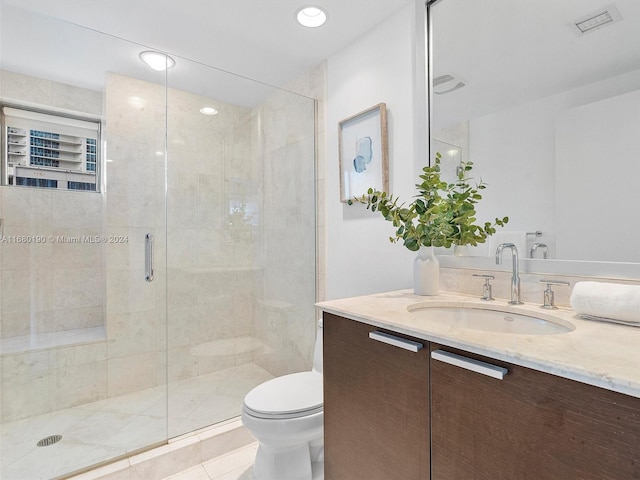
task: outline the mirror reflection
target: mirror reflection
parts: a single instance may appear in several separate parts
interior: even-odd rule
[[[473,249],[472,256],[492,256],[496,244],[506,241],[515,242],[523,258],[639,263],[640,255],[636,240],[640,235],[640,211],[636,208],[640,175],[640,5],[636,0],[617,0],[611,5],[600,0],[527,2],[522,0],[488,0],[477,2],[443,0],[430,6],[431,54],[431,152],[441,151],[444,160],[456,164],[461,160],[474,162],[474,171],[488,184],[477,210],[481,221],[508,214],[510,223],[486,244]]]

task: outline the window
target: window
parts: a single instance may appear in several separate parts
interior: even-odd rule
[[[100,127],[99,122],[91,122],[58,115],[46,114],[4,106],[2,110],[2,141],[3,145],[2,178],[1,185],[9,185],[82,191],[98,192],[99,156],[98,150]]]

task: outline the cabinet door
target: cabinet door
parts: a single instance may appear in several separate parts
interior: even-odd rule
[[[640,399],[525,368],[432,344],[431,350],[440,349],[508,368],[503,381],[432,359],[430,367],[432,402],[432,479],[437,480],[607,480],[640,479]]]
[[[425,346],[416,352],[410,351],[369,338],[369,332],[384,331],[375,327],[325,313],[324,318],[324,362],[325,480],[429,480],[428,342],[389,332],[394,336],[412,340]]]

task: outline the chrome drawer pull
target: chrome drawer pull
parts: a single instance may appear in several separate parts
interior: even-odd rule
[[[431,357],[436,360],[459,367],[497,379],[502,380],[509,371],[505,368],[501,367],[477,360],[469,358],[449,352],[441,350],[435,350],[431,352]]]
[[[374,332],[369,332],[369,338],[377,341],[408,350],[413,352],[417,352],[423,348],[423,344],[385,333],[376,331],[372,331]]]

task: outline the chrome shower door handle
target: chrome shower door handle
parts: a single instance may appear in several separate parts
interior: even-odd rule
[[[154,279],[154,266],[153,251],[154,247],[153,242],[153,234],[145,234],[145,280],[148,282],[152,282]]]

